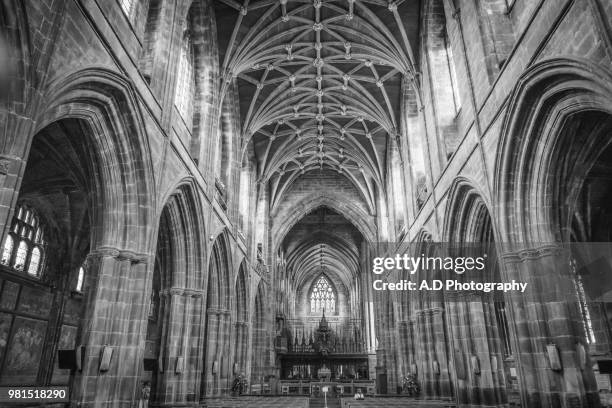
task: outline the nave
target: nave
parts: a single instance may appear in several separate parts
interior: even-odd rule
[[[2,0],[0,12],[0,387],[60,387],[67,392],[63,401],[22,401],[24,407],[134,408],[157,407],[318,407],[325,395],[342,408],[377,406],[585,408],[612,406],[612,138],[612,2],[600,0]],[[486,282],[526,282],[527,291],[441,290],[388,290],[396,282],[440,279],[468,283],[478,275],[428,266],[375,270],[378,260],[403,255],[418,258],[486,256]]]

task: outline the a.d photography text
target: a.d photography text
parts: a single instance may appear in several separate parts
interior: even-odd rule
[[[514,280],[507,282],[477,282],[475,281],[461,282],[457,280],[441,280],[437,279],[433,280],[422,280],[418,282],[403,279],[396,282],[387,282],[381,279],[378,279],[373,281],[373,289],[377,291],[419,291],[423,290],[428,291],[439,291],[443,290],[452,291],[481,291],[486,293],[498,291],[501,292],[519,292],[523,293],[527,290],[528,283],[524,282],[518,282]]]

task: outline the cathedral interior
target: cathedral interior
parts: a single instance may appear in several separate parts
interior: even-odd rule
[[[20,405],[40,407],[339,407],[604,407],[612,404],[612,248],[612,161],[612,0],[1,0],[0,15],[0,387],[65,387],[67,401]],[[529,282],[531,294],[505,293],[375,290],[375,280],[398,281],[411,275],[399,268],[383,275],[372,274],[373,257],[383,248],[389,253],[435,253],[438,243],[485,245],[497,254],[491,263],[498,281]]]

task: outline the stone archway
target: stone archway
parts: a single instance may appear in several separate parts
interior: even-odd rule
[[[507,391],[519,396],[519,386],[517,377],[510,378],[516,367],[513,354],[517,349],[517,343],[508,324],[507,299],[504,293],[491,293],[475,292],[463,297],[451,293],[444,303],[444,311],[447,315],[449,338],[449,349],[456,368],[454,379],[458,403],[499,405],[508,403]],[[500,273],[499,259],[497,255],[493,219],[484,195],[473,180],[460,176],[455,179],[450,189],[444,220],[444,240],[463,254],[472,254],[476,256],[487,256],[489,270],[483,275],[472,279],[479,281],[504,282]],[[474,369],[475,361],[479,363],[478,371]],[[460,275],[447,278],[461,279]],[[456,341],[459,337],[464,341]]]
[[[204,359],[204,372],[202,376],[202,396],[208,396],[226,394],[231,386],[230,382],[231,360],[230,355],[231,311],[231,296],[230,292],[231,278],[231,258],[230,249],[226,232],[222,232],[217,238],[212,246],[208,266],[208,280],[206,310],[206,324],[205,331],[206,347]]]
[[[202,351],[196,352],[189,345],[198,342],[204,334],[205,291],[201,272],[205,270],[204,243],[201,239],[206,236],[199,209],[199,200],[188,180],[181,184],[169,198],[161,213],[155,264],[150,292],[151,296],[146,337],[145,358],[149,361],[143,373],[142,381],[151,383],[151,401],[157,403],[185,403],[198,400],[202,355]],[[190,320],[185,320],[184,315],[191,316]],[[174,374],[181,373],[180,377]]]
[[[246,261],[243,261],[240,266],[236,280],[235,286],[234,309],[235,316],[234,331],[233,337],[234,349],[233,355],[234,355],[231,374],[234,376],[241,374],[246,375],[247,369],[248,342],[250,327],[249,323],[248,308],[249,301],[247,288],[249,287],[248,272],[248,267]]]
[[[610,71],[581,60],[551,59],[536,64],[522,76],[513,94],[503,128],[502,138],[497,157],[495,194],[500,217],[500,234],[503,241],[503,259],[507,278],[528,282],[537,292],[529,299],[516,299],[512,307],[521,312],[514,315],[515,327],[522,327],[518,338],[541,339],[532,345],[522,344],[519,365],[523,388],[523,401],[532,404],[554,404],[558,402],[594,404],[598,397],[591,365],[582,363],[582,350],[588,341],[579,292],[576,288],[577,273],[572,266],[572,249],[569,245],[574,238],[574,223],[581,192],[599,158],[606,157],[610,145],[609,130],[611,125],[612,75]],[[539,364],[547,346],[559,350],[563,365],[563,371]],[[572,323],[555,327],[552,317]],[[541,309],[526,308],[527,302],[537,302]]]
[[[252,317],[252,340],[251,377],[250,386],[259,384],[261,388],[268,379],[264,377],[268,374],[266,370],[270,366],[267,355],[268,346],[267,344],[268,338],[266,326],[265,309],[265,292],[264,283],[260,281],[254,300],[254,307]]]
[[[144,350],[133,342],[133,337],[145,329],[147,297],[139,288],[146,287],[152,269],[149,233],[155,200],[149,151],[133,90],[125,79],[112,72],[102,69],[90,69],[74,73],[51,84],[44,96],[46,109],[37,117],[37,128],[31,137],[25,137],[11,148],[30,152],[26,166],[20,169],[21,183],[14,191],[13,203],[19,200],[18,196],[30,200],[52,194],[65,196],[62,206],[57,206],[56,210],[67,209],[61,214],[47,215],[53,222],[66,224],[59,235],[73,249],[63,253],[63,272],[68,278],[54,289],[52,281],[42,283],[51,285],[50,290],[69,290],[85,257],[84,289],[81,307],[66,304],[82,322],[72,342],[48,346],[51,362],[57,347],[85,346],[82,371],[76,371],[71,379],[73,400],[87,404],[98,398],[110,401],[132,399],[141,386],[138,380]],[[100,353],[104,348],[113,352],[108,372],[109,376],[121,374],[128,378],[121,389],[98,388],[103,380],[97,373],[100,363]],[[50,377],[41,376],[40,381],[47,384]],[[76,233],[79,222],[83,229]]]

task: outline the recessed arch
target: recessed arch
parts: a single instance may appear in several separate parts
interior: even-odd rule
[[[452,184],[448,194],[447,205],[445,211],[442,236],[444,242],[469,243],[480,243],[483,239],[483,231],[493,227],[485,219],[491,219],[492,214],[490,209],[490,205],[486,202],[483,194],[477,183],[468,177],[460,176],[455,179]],[[487,226],[482,224],[487,222]]]
[[[268,338],[266,320],[266,290],[264,281],[260,281],[257,287],[253,301],[253,311],[251,316],[252,320],[252,344],[251,375],[251,384],[263,383],[265,374],[265,371],[267,355],[266,351]]]
[[[97,220],[96,225],[105,226],[94,230],[92,246],[122,247],[136,252],[147,253],[152,251],[152,241],[146,234],[146,226],[151,224],[154,218],[153,210],[156,206],[152,159],[144,124],[133,88],[125,78],[105,68],[89,68],[64,76],[50,84],[43,97],[47,108],[36,117],[36,134],[52,123],[67,119],[75,119],[81,122],[95,156],[91,158],[96,167],[94,182],[96,195],[93,218]],[[78,139],[71,143],[79,143]]]
[[[567,151],[568,145],[562,146],[558,137],[570,117],[592,111],[612,114],[612,72],[590,62],[578,59],[557,58],[542,61],[534,65],[522,75],[513,92],[503,124],[500,144],[497,152],[494,191],[499,212],[501,234],[506,242],[528,242],[551,243],[560,239],[561,231],[542,227],[559,225],[551,211],[550,200],[553,196],[549,171],[554,160],[560,159],[558,150],[560,146]],[[606,143],[595,147],[588,144],[584,147],[592,152],[604,150]],[[527,207],[534,210],[525,214]]]
[[[294,205],[289,210],[282,213],[288,216],[280,218],[278,213],[273,215],[279,219],[285,219],[282,223],[274,226],[274,232],[272,236],[277,237],[274,242],[274,247],[278,246],[289,230],[307,214],[318,208],[327,207],[339,212],[345,216],[363,235],[368,242],[375,242],[376,238],[375,228],[369,220],[373,222],[372,217],[354,204],[345,200],[340,194],[329,192],[324,193],[326,194],[316,193],[312,194]]]

